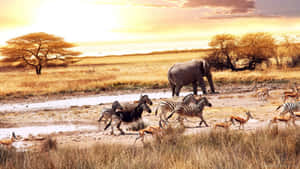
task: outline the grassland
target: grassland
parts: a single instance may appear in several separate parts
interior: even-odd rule
[[[201,58],[207,54],[207,51],[193,51],[189,52],[174,52],[143,55],[112,56],[106,57],[88,57],[82,58],[76,63],[69,65],[68,67],[44,68],[41,76],[37,76],[32,68],[26,69],[14,69],[7,71],[3,69],[0,73],[0,98],[4,99],[10,97],[18,97],[44,95],[62,94],[78,92],[90,92],[97,93],[109,90],[147,88],[164,88],[168,87],[167,75],[167,71],[171,65],[177,62],[181,62]],[[240,72],[222,71],[213,73],[214,81],[219,85],[231,83],[252,83],[253,81],[268,82],[287,82],[291,80],[296,81],[300,79],[299,75],[300,69],[273,70],[269,70],[251,71]]]
[[[156,137],[155,141],[146,143],[143,147],[119,145],[117,144],[112,145],[96,144],[89,148],[67,147],[60,147],[56,148],[55,141],[47,141],[42,152],[18,152],[11,150],[0,149],[0,168],[8,168],[12,169],[25,168],[53,169],[58,168],[72,169],[77,168],[93,169],[102,168],[127,169],[173,169],[177,168],[184,169],[220,169],[261,168],[268,169],[279,168],[283,169],[300,168],[299,158],[300,152],[300,134],[299,130],[290,129],[282,130],[275,127],[269,130],[257,130],[249,133],[234,131],[227,132],[221,131],[204,132],[198,135],[190,136],[181,135],[183,129],[168,129],[163,138]]]

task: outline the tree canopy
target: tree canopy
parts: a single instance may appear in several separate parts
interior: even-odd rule
[[[251,70],[255,69],[256,65],[268,60],[276,55],[276,44],[274,39],[271,34],[261,32],[259,33],[249,33],[239,37],[229,34],[225,34],[217,35],[213,37],[209,44],[214,50],[207,58],[210,63],[215,67],[221,69],[228,68],[234,71]]]
[[[74,43],[65,42],[63,38],[53,35],[42,32],[32,33],[14,38],[7,41],[7,45],[0,49],[1,54],[5,57],[3,61],[14,62],[18,61],[36,68],[36,74],[41,74],[41,70],[43,66],[47,65],[50,61],[55,60],[59,60],[67,62],[71,56],[77,56],[81,54],[81,52],[73,51],[70,49],[76,46]]]

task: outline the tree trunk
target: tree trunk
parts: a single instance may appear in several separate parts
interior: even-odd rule
[[[41,75],[41,73],[42,65],[36,65],[35,70],[36,68],[36,73],[37,75]]]

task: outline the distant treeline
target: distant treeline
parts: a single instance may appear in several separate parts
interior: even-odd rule
[[[274,65],[279,68],[284,67],[294,67],[300,65],[300,45],[293,36],[284,35],[275,37],[269,33],[260,32],[258,33],[250,33],[240,36],[235,36],[231,34],[222,34],[214,36],[210,41],[209,46],[212,47],[212,51],[208,54],[206,58],[213,67],[220,70],[225,69],[230,69],[234,71],[251,70],[256,69],[257,65],[262,65],[263,63],[267,67]]]

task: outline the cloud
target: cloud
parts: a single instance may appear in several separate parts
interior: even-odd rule
[[[207,7],[220,8],[224,8],[229,10],[231,14],[238,13],[247,13],[253,11],[255,8],[255,0],[187,0],[183,5],[183,7],[194,7],[192,8],[201,7]]]
[[[213,8],[222,8],[223,13],[226,14],[247,13],[252,12],[255,8],[255,0],[111,0],[109,1],[105,0],[91,0],[102,4],[127,5],[140,6],[153,7],[161,7],[182,8],[202,8],[206,7]]]
[[[103,0],[90,0],[99,4],[104,4],[121,5],[130,5],[137,6],[154,7],[179,7],[180,4],[182,4],[181,0],[109,0],[111,1]]]

